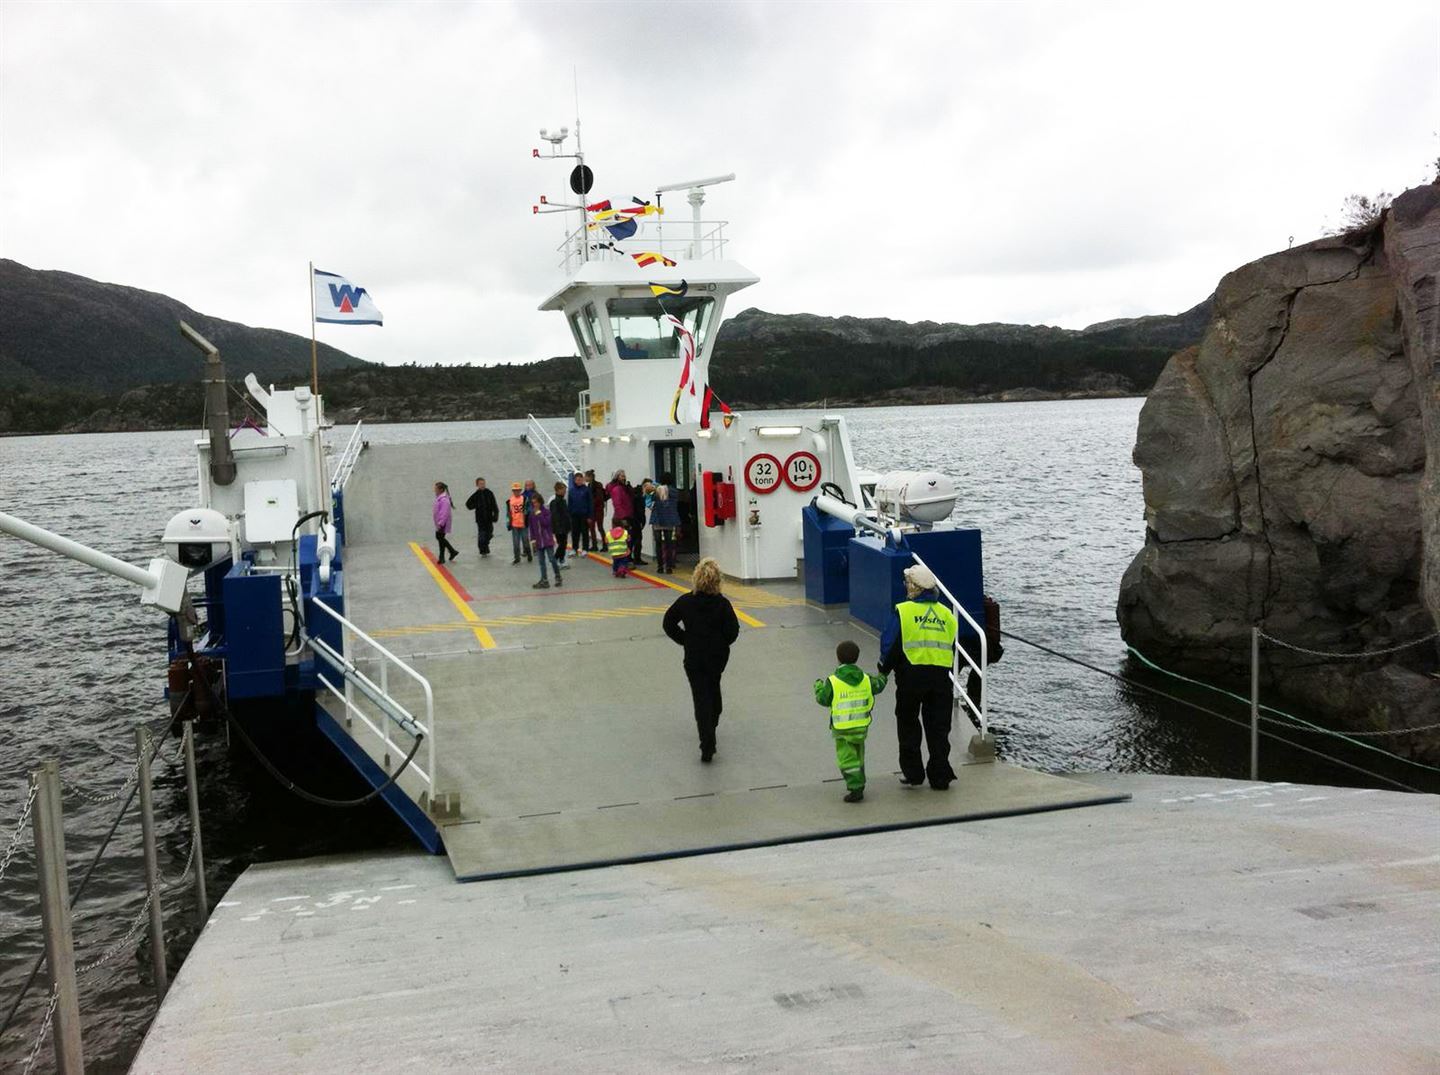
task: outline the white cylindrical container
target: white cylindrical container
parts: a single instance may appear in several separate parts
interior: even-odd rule
[[[877,482],[874,495],[877,509],[882,514],[899,521],[929,525],[944,521],[952,512],[957,495],[953,481],[944,475],[926,471],[894,471],[886,474]]]

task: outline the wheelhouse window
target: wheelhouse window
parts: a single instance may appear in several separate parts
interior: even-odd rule
[[[568,318],[574,339],[577,345],[578,352],[584,359],[593,359],[596,353],[594,343],[588,334],[587,329],[583,326],[578,313],[571,313]]]
[[[666,317],[667,313],[678,319],[695,338],[697,353],[705,347],[713,318],[714,299],[709,297],[647,297],[617,297],[606,302],[610,320],[615,333],[616,354],[622,359],[674,359],[680,356],[679,332]]]
[[[596,307],[593,303],[587,303],[584,308],[588,338],[592,341],[596,352],[600,354],[606,353],[608,349],[605,334],[602,328]]]

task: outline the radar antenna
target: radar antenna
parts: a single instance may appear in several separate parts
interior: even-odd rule
[[[667,191],[688,190],[687,200],[692,208],[692,243],[689,256],[693,259],[699,259],[702,239],[701,209],[705,198],[704,188],[735,180],[735,173],[722,175],[692,181],[667,184],[656,188],[657,204],[660,205],[660,195]]]

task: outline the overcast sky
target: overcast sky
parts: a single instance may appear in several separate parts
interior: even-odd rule
[[[574,350],[561,317],[534,308],[556,286],[560,217],[531,216],[538,194],[561,195],[567,168],[530,159],[541,126],[574,125],[577,71],[585,149],[602,197],[648,196],[658,184],[734,171],[738,181],[714,189],[706,215],[731,220],[732,254],[762,278],[729,308],[966,322],[1005,321],[1079,326],[1114,317],[1183,310],[1205,297],[1225,271],[1321,233],[1349,192],[1399,191],[1431,177],[1440,148],[1440,5],[1433,3],[1178,4],[654,3],[38,3],[0,2],[0,257],[166,293],[209,315],[309,334],[308,261],[369,288],[387,318],[384,328],[321,327],[321,338],[362,357],[385,362],[525,361]]]

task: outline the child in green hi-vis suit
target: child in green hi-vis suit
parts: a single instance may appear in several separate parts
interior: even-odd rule
[[[871,676],[858,669],[859,647],[854,641],[846,640],[837,645],[836,656],[841,663],[832,675],[814,682],[815,702],[829,708],[831,729],[834,740],[837,764],[846,784],[845,802],[862,802],[865,787],[864,754],[865,739],[871,722],[875,695],[883,691],[888,679],[885,675]]]

